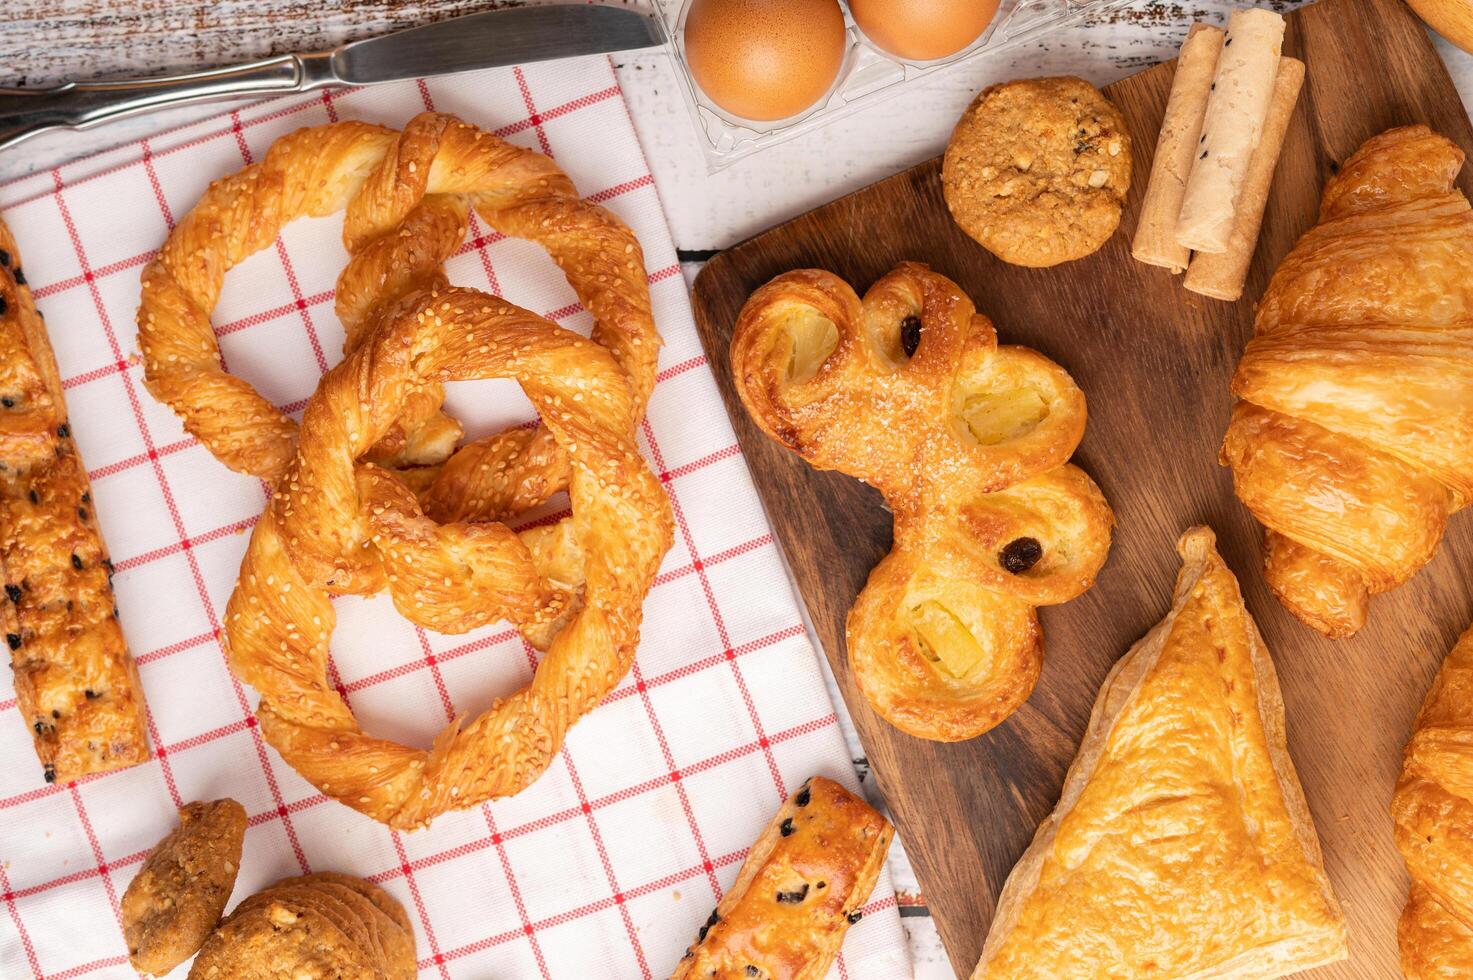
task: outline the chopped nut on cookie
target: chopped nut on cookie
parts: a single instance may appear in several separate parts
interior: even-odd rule
[[[993,86],[982,92],[959,120],[944,157],[942,182],[949,211],[964,231],[1004,262],[1043,268],[1085,256],[1097,250],[1116,229],[1131,178],[1130,142],[1122,115],[1098,90],[1080,78],[1066,77],[1021,80]]]

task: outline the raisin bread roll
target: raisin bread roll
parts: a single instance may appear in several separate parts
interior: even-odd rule
[[[787,800],[753,845],[732,889],[723,897],[670,979],[731,978],[817,980],[826,974],[851,923],[859,921],[858,907],[868,899],[880,872],[894,831],[886,819],[863,801],[829,779],[815,776]]]

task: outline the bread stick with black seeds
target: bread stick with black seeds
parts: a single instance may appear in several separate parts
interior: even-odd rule
[[[838,952],[848,927],[860,919],[859,907],[868,899],[883,865],[893,831],[885,817],[832,780],[815,776],[783,804],[751,849],[731,890],[724,896],[673,973],[671,980],[706,978],[736,980],[817,980],[825,975]]]
[[[137,764],[149,757],[142,690],[117,619],[108,555],[96,524],[88,478],[68,425],[60,378],[44,324],[31,297],[14,239],[0,221],[0,579],[5,587],[0,613],[10,657],[20,717],[31,730],[45,781],[69,781],[91,773]]]

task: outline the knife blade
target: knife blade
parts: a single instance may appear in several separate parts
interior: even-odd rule
[[[607,53],[659,45],[665,40],[660,20],[622,7],[562,4],[514,8],[471,14],[344,45],[331,54],[331,66],[336,79],[347,84],[366,84],[553,59],[575,54]]]
[[[347,44],[328,52],[286,55],[224,68],[154,78],[71,82],[47,89],[0,88],[0,150],[40,133],[57,128],[86,129],[115,119],[175,105],[211,100],[287,94],[329,87],[370,84],[567,57],[652,47],[665,43],[665,30],[659,16],[620,7],[578,3],[529,6],[474,13]]]

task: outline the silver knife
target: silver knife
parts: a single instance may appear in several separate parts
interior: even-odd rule
[[[475,13],[348,44],[328,52],[288,55],[224,68],[148,79],[71,82],[47,89],[0,88],[0,150],[49,129],[91,127],[117,118],[189,102],[286,94],[338,86],[361,85],[573,56],[645,48],[665,43],[665,29],[657,16],[625,8],[580,3],[530,6]]]

